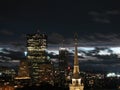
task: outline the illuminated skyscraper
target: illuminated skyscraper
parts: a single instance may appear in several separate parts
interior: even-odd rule
[[[80,74],[79,67],[78,54],[77,48],[78,42],[76,36],[75,39],[75,48],[74,61],[73,75],[72,78],[72,85],[71,83],[69,87],[70,89],[71,90],[83,90],[84,88],[84,86],[82,82],[81,84],[81,79],[79,75]]]
[[[47,45],[47,35],[43,34],[37,33],[35,34],[31,34],[27,35],[27,53],[28,51],[27,57],[29,65],[30,71],[30,75],[32,79],[32,82],[35,83],[39,83],[44,81],[51,82],[52,82],[52,76],[51,76],[53,71],[52,70],[52,65],[50,61],[51,60],[48,60],[46,51]]]

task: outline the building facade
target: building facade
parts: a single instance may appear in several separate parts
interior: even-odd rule
[[[37,84],[43,82],[43,81],[52,82],[52,71],[53,73],[52,69],[52,65],[51,62],[47,57],[47,51],[46,53],[47,45],[47,35],[38,33],[34,33],[36,34],[31,34],[27,35],[27,53],[28,51],[27,57],[29,65],[31,80],[32,78],[32,82]]]
[[[31,79],[29,75],[29,70],[27,62],[25,60],[21,60],[20,63],[17,76],[14,78],[14,81],[16,85],[24,85],[22,86],[30,84],[30,79]]]

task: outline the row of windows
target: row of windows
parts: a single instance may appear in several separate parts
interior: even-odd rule
[[[44,46],[40,46],[42,47],[27,47],[28,51],[44,51],[46,47]]]
[[[47,58],[44,56],[40,56],[40,55],[36,57],[34,56],[28,56],[28,59],[35,59],[31,61],[36,61],[42,59],[43,59],[43,60]],[[35,60],[36,59],[38,60]]]

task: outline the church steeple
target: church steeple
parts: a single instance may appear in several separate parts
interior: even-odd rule
[[[76,32],[74,39],[75,37],[74,43],[75,41],[75,47],[74,60],[74,67],[73,74],[73,78],[78,79],[79,77],[79,67],[78,54],[77,45],[78,47],[78,39],[77,34]]]
[[[74,39],[75,37],[75,47],[74,60],[74,67],[73,71],[72,84],[71,83],[69,87],[70,89],[71,90],[83,90],[84,88],[83,82],[82,84],[81,82],[81,78],[79,76],[80,70],[79,72],[79,67],[78,54],[77,45],[78,47],[78,40],[77,35],[76,33]]]

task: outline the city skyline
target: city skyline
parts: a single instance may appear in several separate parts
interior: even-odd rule
[[[117,52],[118,56],[120,52],[119,50],[120,46],[120,29],[119,24],[120,16],[119,18],[120,12],[119,1],[114,2],[116,1],[109,0],[109,4],[107,1],[94,1],[96,0],[88,1],[71,1],[73,0],[66,1],[60,0],[62,1],[54,1],[56,0],[50,1],[31,1],[27,2],[27,1],[18,1],[12,0],[14,1],[0,1],[0,7],[1,12],[0,17],[0,38],[1,42],[0,43],[1,53],[10,53],[13,58],[13,56],[17,57],[18,54],[12,53],[14,52],[11,53],[11,50],[20,53],[20,52],[24,52],[26,49],[26,34],[31,34],[36,33],[39,31],[41,33],[45,33],[48,37],[48,49],[49,53],[51,49],[54,53],[58,55],[58,48],[64,46],[70,48],[70,50],[72,50],[74,41],[73,42],[74,37],[74,33],[77,32],[78,36],[78,46],[80,50],[84,49],[86,49],[82,51],[86,52],[84,54],[89,51],[91,51],[89,49],[93,48],[92,50],[94,51],[96,47],[99,47],[100,49],[99,53],[102,55],[107,54],[105,55],[109,55],[109,50],[111,50],[115,55]],[[89,57],[90,59],[94,59],[99,60],[93,57]],[[19,54],[22,56],[19,58],[23,57],[23,54]],[[88,57],[83,60],[87,60]]]
[[[113,89],[120,89],[120,24],[120,1],[110,0],[28,0],[30,1],[22,0],[0,0],[0,90],[28,90],[26,89],[33,90],[33,89],[40,90],[45,90],[49,89],[54,90],[60,89],[61,90],[74,90],[72,89],[81,90],[87,90],[91,89],[93,90],[97,89],[102,90],[104,87],[104,90]]]

